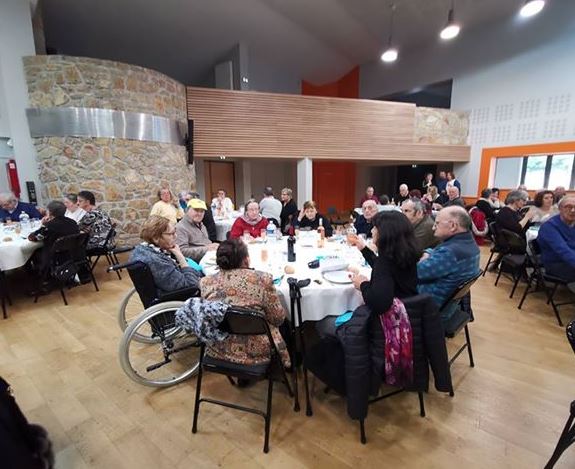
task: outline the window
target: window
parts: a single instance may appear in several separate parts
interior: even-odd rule
[[[536,190],[544,188],[554,189],[558,186],[563,186],[568,189],[575,189],[575,154],[556,154],[554,155],[531,155],[523,157],[523,161],[521,173],[520,183],[526,185],[529,190]]]

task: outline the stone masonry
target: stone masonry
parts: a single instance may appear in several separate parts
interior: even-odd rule
[[[60,199],[65,193],[86,190],[94,192],[99,206],[109,214],[118,226],[120,243],[135,244],[139,239],[139,229],[157,198],[157,189],[168,186],[174,193],[195,187],[195,169],[187,165],[185,147],[177,145],[121,139],[72,137],[44,137],[34,139],[44,200]],[[67,56],[36,56],[24,58],[24,63],[30,98],[30,107],[37,108],[66,107],[90,107],[149,113],[186,122],[185,89],[183,85],[155,71],[116,62]]]

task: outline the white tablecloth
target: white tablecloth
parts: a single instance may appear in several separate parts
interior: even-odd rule
[[[5,271],[22,267],[28,260],[34,251],[42,246],[42,243],[29,241],[14,233],[3,233],[0,229],[0,270]],[[7,237],[11,239],[11,241],[7,241]]]
[[[312,280],[309,286],[302,289],[302,317],[304,321],[316,321],[330,315],[339,315],[348,310],[352,310],[364,303],[361,293],[354,288],[352,284],[333,284],[323,278],[320,268],[310,269],[307,264],[319,256],[339,256],[360,269],[361,273],[370,278],[370,269],[365,264],[361,253],[355,248],[347,246],[338,241],[326,241],[324,248],[304,247],[300,242],[296,243],[296,262],[290,264],[296,269],[294,274],[284,274],[284,268],[287,264],[287,241],[285,237],[280,241],[249,244],[249,249],[251,265],[255,269],[271,273],[276,278],[282,277],[281,282],[276,287],[280,296],[280,300],[289,315],[289,287],[287,281],[288,276],[300,280],[308,278]],[[207,275],[213,274],[217,269],[215,265],[215,251],[210,251],[199,261]],[[262,249],[268,249],[268,262],[262,262]],[[313,281],[318,279],[321,283]]]
[[[214,217],[214,221],[216,226],[216,233],[218,241],[225,241],[227,232],[230,231],[232,226],[236,219],[240,216],[240,212],[233,212],[230,216],[223,218],[218,217]]]

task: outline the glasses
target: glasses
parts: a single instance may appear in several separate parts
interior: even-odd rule
[[[570,211],[575,210],[575,205],[564,205],[560,208],[563,210]]]

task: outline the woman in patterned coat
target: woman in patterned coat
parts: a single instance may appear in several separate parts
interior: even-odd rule
[[[201,295],[205,300],[224,301],[232,305],[261,312],[270,326],[271,333],[275,344],[280,354],[284,366],[288,367],[290,363],[289,355],[284,341],[278,327],[284,322],[286,315],[274,286],[272,276],[266,273],[254,270],[249,268],[250,261],[247,246],[239,239],[231,239],[220,244],[216,254],[216,262],[220,270],[217,274],[203,278],[200,282]],[[245,336],[231,335],[223,341],[216,343],[208,347],[206,353],[214,358],[247,365],[263,364],[270,361],[270,351],[269,342],[266,336]]]

